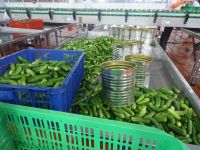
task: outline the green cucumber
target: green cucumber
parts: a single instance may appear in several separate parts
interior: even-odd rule
[[[69,66],[65,64],[61,66],[62,69],[68,72],[71,70],[70,66]]]
[[[200,121],[198,117],[196,116],[197,117],[193,117],[193,124],[198,133],[200,133]]]
[[[188,119],[188,123],[187,126],[188,124],[187,130],[189,135],[190,134],[191,136],[192,132],[193,124],[191,120]]]
[[[156,128],[159,128],[159,125],[156,119],[154,118],[150,118],[150,121],[154,124]]]
[[[144,98],[144,99],[138,102],[137,101],[135,102],[139,105],[142,105],[148,103],[150,100],[150,98]]]
[[[86,100],[83,99],[81,99],[76,101],[71,105],[74,106],[78,106],[79,104],[84,102]]]
[[[149,103],[149,107],[154,111],[159,112],[167,110],[171,103],[170,99],[165,106],[164,104],[161,108],[160,106],[159,108],[152,104],[154,103],[151,102]]]
[[[142,123],[149,124],[150,123],[150,119],[148,118],[143,118],[135,117],[131,117],[131,121],[135,123]]]
[[[54,72],[53,74],[54,78],[58,78],[58,76],[59,76],[57,72]]]
[[[155,98],[155,103],[156,101],[155,105],[156,107],[160,107],[161,103],[161,99],[159,95],[156,95]]]
[[[23,63],[31,63],[29,61],[21,56],[18,56],[18,60]]]
[[[48,69],[48,64],[44,64],[43,66],[39,67],[39,69],[38,70],[42,72],[43,71],[47,69]]]
[[[168,123],[168,126],[172,131],[177,133],[177,134],[185,136],[187,134],[185,129],[183,129],[174,125],[175,124]]]
[[[49,73],[50,72],[49,69],[44,69],[46,70],[41,70],[40,69],[39,74],[44,75]]]
[[[149,113],[145,115],[145,118],[149,118],[153,117],[156,113],[155,111],[150,111]]]
[[[126,107],[121,108],[128,113],[130,114],[130,116],[134,115],[134,112],[130,109]]]
[[[10,70],[8,74],[11,75],[15,72],[15,65],[14,64],[10,64]]]
[[[180,106],[182,109],[187,110],[188,108],[188,106],[186,104],[182,103],[181,102]]]
[[[169,100],[169,97],[164,94],[160,92],[157,94],[164,100]]]
[[[147,112],[146,107],[147,106],[143,106],[139,114],[138,113],[138,117],[140,117],[140,118],[144,117]]]
[[[120,121],[125,121],[123,119],[119,117],[115,117],[115,120]]]
[[[54,82],[52,83],[56,82],[59,82],[64,81],[65,78],[63,77],[58,77],[60,78],[56,78],[48,80],[48,82]]]
[[[179,121],[176,121],[176,125],[179,127],[183,126],[181,125],[183,124]]]
[[[41,60],[40,59],[36,59],[35,61],[30,64],[28,64],[28,67],[32,68],[35,67],[40,66]]]
[[[26,85],[26,76],[24,74],[21,79],[21,85]]]
[[[23,68],[20,66],[19,65],[13,73],[13,75],[17,75],[20,74]]]
[[[110,119],[111,117],[110,113],[106,110],[107,109],[103,107],[101,108],[103,112],[103,113],[106,118]]]
[[[114,112],[120,113],[118,114],[123,114],[125,118],[126,117],[130,117],[130,114],[129,114],[120,108],[118,107],[119,108],[115,107],[117,108],[114,107],[110,109]]]
[[[131,105],[131,109],[133,110],[136,109],[137,106],[135,102]]]
[[[54,84],[51,82],[44,82],[46,83],[38,84],[37,83],[38,86],[45,87],[50,87]]]
[[[97,109],[95,105],[93,105],[92,110],[95,117],[98,117],[99,115],[97,111]]]
[[[100,118],[104,118],[103,112],[101,108],[98,108],[98,113]]]
[[[194,126],[192,126],[192,140],[195,145],[198,145],[199,144],[197,140],[196,133],[196,128],[195,130]]]
[[[186,117],[190,119],[192,118],[193,109],[192,108],[188,108],[186,112]]]
[[[171,115],[172,115],[178,120],[182,119],[181,118],[179,114],[174,110],[170,108],[167,110]]]
[[[160,88],[159,91],[165,94],[173,95],[175,93],[171,90],[169,90],[164,88]]]
[[[58,71],[58,72],[61,76],[65,76],[66,78],[67,74],[65,71],[61,70]]]
[[[179,136],[176,137],[184,143],[189,143],[189,145],[192,141],[193,140],[189,137]]]
[[[10,70],[13,70],[14,72],[15,68],[15,64],[10,64]]]
[[[50,78],[52,76],[50,75],[40,75],[33,77],[29,79],[28,78],[28,82],[32,83],[30,82],[36,82],[42,79],[43,78]]]
[[[188,112],[184,111],[176,111],[177,114],[181,116],[183,116]]]
[[[129,118],[131,115],[123,109],[121,108],[118,109],[122,112],[120,113],[123,113],[125,117],[125,118]]]
[[[180,110],[180,103],[176,101],[173,101],[172,105],[177,109],[175,110]]]
[[[87,109],[85,107],[81,106],[80,105],[80,109],[85,113],[83,114],[88,114],[89,113]]]
[[[53,88],[57,88],[60,87],[61,83],[60,82],[56,82],[53,87]]]
[[[199,132],[196,136],[198,143],[200,143],[200,134]]]
[[[59,61],[53,66],[55,67],[59,67],[66,62],[63,61]]]
[[[172,87],[172,91],[174,91],[177,95],[178,93],[179,95],[180,91],[177,87]]]
[[[9,78],[13,80],[16,80],[21,78],[23,76],[19,74],[16,75],[12,74],[14,75],[10,75]]]
[[[166,123],[162,123],[164,129],[168,134],[170,130],[169,129]]]
[[[138,98],[143,95],[143,92],[139,91],[134,91],[134,97],[137,98]]]
[[[26,73],[31,75],[33,77],[37,75],[30,69],[26,69]]]
[[[145,95],[141,95],[136,101],[137,104],[145,98]]]
[[[2,79],[1,81],[0,79],[0,84],[6,84],[17,85],[17,82],[14,80],[6,79]]]
[[[173,115],[169,113],[167,115],[167,119],[168,119],[170,123],[175,124],[176,122],[176,121]]]
[[[167,116],[161,115],[163,116],[159,116],[153,117],[159,122],[167,122]]]
[[[117,112],[113,111],[113,113],[115,116],[120,118],[123,119],[125,118],[125,115],[122,113]]]
[[[89,105],[88,105],[85,107],[88,111],[88,115],[92,117],[93,115],[92,109],[91,109]]]
[[[31,83],[28,85],[35,86],[39,86],[43,84],[46,84],[47,83],[47,79],[45,78],[44,77],[41,81],[33,83]]]

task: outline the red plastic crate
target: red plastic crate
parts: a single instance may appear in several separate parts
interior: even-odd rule
[[[21,20],[13,20],[9,22],[9,26],[12,27],[19,28],[34,29],[43,29],[44,27],[44,25],[43,20],[39,19],[25,19]]]

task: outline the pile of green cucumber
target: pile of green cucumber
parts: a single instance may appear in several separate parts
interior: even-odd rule
[[[21,85],[32,86],[51,87],[56,88],[60,87],[62,83],[71,69],[73,65],[64,61],[42,61],[41,59],[37,59],[33,62],[30,62],[26,59],[21,56],[18,56],[18,62],[15,64],[10,64],[10,68],[5,72],[5,74],[0,77],[0,84],[4,84]]]
[[[90,116],[111,119],[133,123],[142,124],[155,127],[165,131],[170,134],[176,137],[185,143],[200,144],[200,121],[193,109],[191,108],[187,99],[180,96],[180,90],[175,87],[169,90],[170,89],[159,88],[161,89],[154,89],[142,87],[137,86],[134,90],[135,103],[132,105],[127,107],[115,108],[107,105],[103,103],[101,96],[101,91],[102,87],[99,81],[100,71],[100,64],[105,61],[112,59],[112,50],[114,41],[112,38],[104,37],[99,37],[94,39],[81,39],[67,43],[64,47],[64,49],[82,50],[86,52],[85,65],[85,74],[83,82],[81,88],[80,88],[72,107],[72,112]]]
[[[114,39],[113,38],[105,37],[98,37],[94,39],[89,39],[85,38],[73,41],[64,45],[63,49],[68,50],[81,50],[87,53],[84,61],[84,67],[85,73],[84,77],[83,86],[88,90],[90,89],[90,85],[93,84],[95,84],[96,80],[96,78],[100,76],[100,72],[101,72],[100,68],[100,64],[105,61],[112,59],[112,51]]]
[[[189,104],[188,98],[184,98],[179,95],[180,90],[175,87],[169,90],[164,88],[156,89],[142,87],[136,86],[134,95],[135,101],[131,106],[125,107],[114,107],[106,105],[103,101],[101,97],[101,84],[97,84],[94,89],[86,93],[85,98],[80,92],[77,97],[75,102],[73,103],[72,112],[90,116],[116,120],[121,121],[140,124],[155,127],[165,131],[170,134],[176,137],[182,141],[186,143],[200,144],[200,121],[195,112]]]

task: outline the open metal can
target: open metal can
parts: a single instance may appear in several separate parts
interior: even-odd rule
[[[136,54],[140,52],[138,51],[140,51],[142,47],[142,43],[141,41],[131,40],[119,40],[115,42],[113,48],[113,60],[124,60],[125,55],[132,54]]]
[[[101,64],[102,78],[102,95],[104,102],[113,106],[118,107],[124,107],[130,105],[134,102],[134,84],[135,76],[134,78],[135,70],[135,66],[136,66],[133,62],[127,61],[108,61]]]
[[[126,55],[125,58],[126,61],[130,61],[136,64],[135,73],[135,80],[136,78],[135,83],[137,85],[139,85],[147,87],[149,86],[150,78],[150,70],[152,62],[152,57],[149,55],[137,54],[134,54],[130,55]]]

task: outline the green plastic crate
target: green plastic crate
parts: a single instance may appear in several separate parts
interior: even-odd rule
[[[13,141],[12,141],[10,136],[7,130],[6,129],[6,124],[4,122],[3,116],[0,112],[0,149],[3,150],[10,150],[15,149],[15,147]]]
[[[3,103],[0,103],[0,112],[3,117],[4,121],[0,125],[5,124],[11,136],[13,143],[15,143],[15,147],[18,149],[29,150],[37,149],[46,150],[187,150],[186,145],[170,135],[158,129],[141,125],[126,123],[115,121],[79,115],[68,113],[60,112],[49,110],[16,105]],[[5,149],[0,144],[0,149],[3,150]]]

